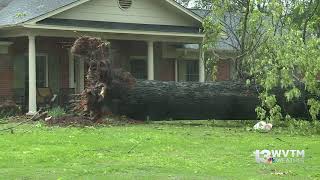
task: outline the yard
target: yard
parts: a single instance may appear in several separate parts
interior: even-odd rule
[[[270,179],[276,177],[303,179],[320,179],[320,135],[294,135],[285,129],[276,128],[270,133],[261,133],[250,131],[237,123],[229,122],[219,123],[213,123],[209,121],[178,121],[176,122],[160,122],[144,124],[77,128],[73,127],[64,128],[58,127],[49,127],[38,123],[19,126],[14,132],[0,132],[0,176],[4,179],[103,179],[107,178],[128,179],[136,178],[143,179],[207,179],[211,178],[232,179]],[[257,164],[253,152],[258,149],[305,149],[305,163],[289,163]],[[12,123],[2,124],[0,129],[15,125]]]

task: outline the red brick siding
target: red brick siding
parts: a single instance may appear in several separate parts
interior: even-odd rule
[[[71,42],[74,40],[72,39],[62,38],[40,37],[36,37],[36,49],[37,53],[47,54],[49,59],[49,61],[55,60],[56,62],[59,66],[59,81],[57,85],[59,85],[58,89],[59,88],[68,88],[69,86],[69,65],[68,48],[62,43],[67,42]],[[27,55],[28,51],[28,40],[26,37],[14,38],[9,41],[15,42],[14,43],[11,47],[12,52],[13,56],[26,55]],[[50,71],[52,71],[52,69],[49,65],[49,86],[50,84],[50,75],[51,75]]]
[[[159,69],[160,67],[160,73],[159,80],[164,81],[174,81],[175,79],[175,67],[174,60],[166,60],[162,59],[164,60],[160,60],[160,64]]]
[[[5,97],[9,98],[13,96],[13,90],[12,92],[13,86],[13,63],[9,55],[1,55],[0,53],[0,97]]]
[[[221,61],[218,63],[217,70],[218,70],[217,75],[217,81],[225,81],[230,80],[230,62],[228,61]]]

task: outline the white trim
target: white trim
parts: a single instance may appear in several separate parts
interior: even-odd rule
[[[130,56],[130,58],[128,59],[133,60],[147,60],[147,56]]]
[[[28,38],[28,61],[28,66],[29,90],[29,94],[28,111],[27,115],[34,115],[37,111],[37,106],[36,97],[37,93],[36,80],[36,40],[34,35],[29,35]]]
[[[171,0],[164,0],[169,3],[175,7],[188,15],[202,23],[203,22],[203,18],[197,15],[184,7],[176,2],[177,1]]]
[[[115,29],[109,29],[91,28],[87,28],[71,26],[66,27],[64,26],[43,25],[23,25],[23,27],[30,28],[41,29],[60,30],[75,31],[92,32],[111,33],[125,34],[150,35],[168,36],[172,36],[191,37],[195,37],[204,38],[204,34],[183,33],[167,32],[147,31],[145,31],[127,30]]]
[[[50,17],[65,11],[82,4],[91,0],[79,0],[77,1],[72,3],[57,9],[52,11],[45,14],[32,19],[25,22],[22,24],[34,24],[39,21],[43,20]]]
[[[148,55],[147,66],[148,80],[154,80],[154,43],[153,41],[149,41],[147,42],[148,46]]]
[[[196,49],[184,48],[177,48],[175,49],[179,52],[186,52],[184,53],[189,52],[194,52],[192,53],[196,52],[200,52],[200,49]]]
[[[13,44],[13,42],[5,41],[0,41],[0,46],[9,46]]]

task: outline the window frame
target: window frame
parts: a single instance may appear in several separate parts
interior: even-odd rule
[[[130,73],[137,79],[142,79],[146,80],[148,77],[147,78],[148,74],[147,59],[145,56],[131,56],[129,61],[130,69]],[[135,61],[143,61],[145,65],[145,69],[144,71],[143,78],[140,78],[136,77],[134,72],[132,72],[132,62]]]
[[[36,64],[37,62],[37,57],[45,57],[45,67],[46,71],[45,76],[45,86],[48,87],[49,87],[49,69],[48,58],[48,54],[46,53],[36,53]],[[28,61],[29,64],[29,58],[28,54],[29,56],[28,52],[26,55],[25,53],[25,57]]]

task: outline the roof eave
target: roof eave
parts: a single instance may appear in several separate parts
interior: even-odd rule
[[[59,8],[52,11],[36,17],[27,21],[26,21],[23,23],[30,24],[35,24],[40,21],[55,15],[65,11],[82,4],[91,0],[79,0],[77,1],[76,1],[72,3],[71,3]]]
[[[173,0],[164,0],[167,2],[180,10],[192,17],[198,21],[202,23],[204,18],[198,15],[190,10],[186,8],[180,4]]]
[[[62,26],[45,25],[33,24],[24,24],[23,27],[28,28],[38,29],[57,30],[73,31],[92,32],[109,33],[128,34],[147,35],[151,35],[168,36],[172,36],[189,37],[204,38],[204,34],[200,33],[186,33],[172,32],[168,32],[148,31],[138,31],[132,30],[112,29],[102,29],[98,28],[82,27],[78,27],[68,26],[70,27]]]

